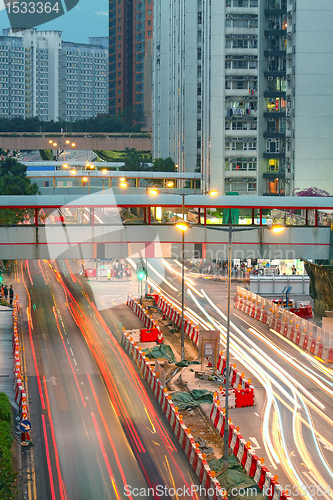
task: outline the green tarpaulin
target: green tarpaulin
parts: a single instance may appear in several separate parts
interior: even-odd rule
[[[146,357],[152,359],[156,358],[167,359],[170,363],[174,363],[175,359],[173,352],[170,346],[163,344],[147,349],[143,349],[143,353],[144,352]]]
[[[201,361],[194,361],[185,360],[175,363],[176,366],[181,367],[187,367],[192,364],[201,364]]]
[[[198,407],[202,403],[213,403],[213,392],[205,390],[199,390],[195,389],[189,392],[176,392],[171,395],[173,403],[181,410],[188,408],[194,407]]]
[[[223,473],[223,456],[220,460],[214,459],[209,461],[208,463],[211,469],[216,472],[216,476],[222,488],[228,492],[228,498],[236,500],[248,499],[267,500],[267,496],[264,496],[258,486],[253,479],[246,475],[240,464],[237,461],[234,455],[229,455],[229,469]]]

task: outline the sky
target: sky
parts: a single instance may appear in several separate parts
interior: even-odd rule
[[[108,36],[108,0],[79,0],[77,6],[67,13],[57,19],[36,27],[37,30],[53,30],[62,31],[62,40],[69,41],[80,43],[88,43],[88,36]],[[7,13],[4,7],[4,1],[0,0],[0,35],[2,35],[2,29],[11,27],[8,18]]]

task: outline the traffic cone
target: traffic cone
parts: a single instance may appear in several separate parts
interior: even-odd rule
[[[30,433],[28,432],[22,432],[21,437],[21,445],[22,443],[31,442],[31,440]]]
[[[159,328],[158,330],[157,339],[157,343],[159,344],[163,343],[163,335],[161,330]]]

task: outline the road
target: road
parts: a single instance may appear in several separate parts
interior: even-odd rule
[[[259,416],[257,408],[231,410],[230,415],[235,425],[240,425],[240,431],[247,440],[250,436],[257,437],[261,449],[256,452],[260,456],[264,456],[271,472],[279,475],[282,486],[288,487],[292,497],[317,498],[333,499],[333,398],[333,371],[331,367],[317,359],[266,326],[234,308],[232,301],[231,312],[231,355],[240,371],[244,371],[253,379],[263,409]],[[185,302],[187,313],[203,329],[219,329],[221,333],[221,343],[225,346],[226,328],[227,294],[226,284],[191,276],[189,269],[185,272],[186,292]],[[151,285],[161,289],[176,304],[180,307],[181,275],[181,265],[176,262],[165,262],[166,277],[161,281],[161,272],[155,273],[153,265],[148,264],[149,280]]]
[[[77,270],[67,262],[26,261],[21,263],[20,277],[27,293],[26,315],[30,354],[30,364],[34,365],[28,376],[28,385],[37,387],[41,404],[31,403],[32,414],[36,427],[41,430],[44,459],[41,478],[36,469],[37,478],[36,499],[82,500],[135,498],[135,487],[145,492],[142,496],[154,497],[149,488],[183,488],[198,484],[184,455],[170,431],[166,420],[146,383],[119,344],[122,326],[110,310],[111,332],[95,305],[90,290],[85,286],[86,280],[74,274]],[[176,498],[175,495],[163,494],[157,498]],[[37,397],[36,391],[30,391],[30,399]],[[191,498],[199,498],[194,492]],[[45,478],[48,486],[43,486]]]

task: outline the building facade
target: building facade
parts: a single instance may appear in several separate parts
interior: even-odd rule
[[[113,115],[134,111],[134,119],[145,126],[144,111],[144,62],[147,50],[147,42],[153,38],[153,0],[109,0],[109,113]]]
[[[62,41],[60,31],[38,31],[34,28],[20,32],[14,32],[6,29],[0,39],[0,116],[8,118],[19,116],[26,118],[37,116],[41,120],[55,120],[62,119],[68,121],[93,117],[99,114],[107,113],[108,84],[107,69],[108,54],[107,37],[89,39],[89,44],[79,44]]]
[[[221,193],[236,192],[240,194],[280,195],[291,194],[294,188],[321,184],[321,180],[313,181],[313,169],[315,157],[324,170],[327,182],[333,157],[330,141],[333,126],[330,109],[325,106],[331,91],[333,50],[332,41],[333,12],[328,0],[321,2],[326,8],[317,11],[309,1],[283,0],[190,0],[185,3],[181,0],[156,0],[154,16],[153,79],[153,157],[172,157],[181,170],[201,170],[204,190],[216,187]],[[312,43],[307,38],[309,32],[313,34]],[[322,52],[317,41],[327,48]],[[304,167],[309,172],[308,179],[304,175]],[[322,82],[318,83],[318,74],[323,76]],[[324,29],[319,28],[322,17]],[[309,56],[314,65],[309,65]]]

